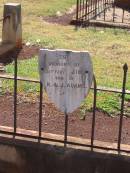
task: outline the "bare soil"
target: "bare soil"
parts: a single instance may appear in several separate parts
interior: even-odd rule
[[[40,47],[36,45],[25,46],[27,45],[23,44],[22,49],[19,51],[18,55],[18,59],[28,59],[33,57],[39,54],[39,51]]]
[[[74,14],[75,13],[70,13],[72,14],[65,14],[61,16],[51,16],[43,17],[43,20],[49,23],[53,23],[57,24],[64,25],[64,26],[73,24],[72,21]]]
[[[130,11],[128,10],[124,10],[124,15],[123,13],[123,9],[121,8],[115,7],[115,9],[111,8],[107,9],[105,13],[105,21],[108,22],[113,22],[114,19],[114,23],[120,23],[130,24]],[[99,20],[104,20],[104,13],[101,13],[97,18],[97,22],[98,20],[101,21]],[[124,22],[122,23],[122,21]]]
[[[17,116],[17,127],[26,129],[31,130],[38,130],[39,114],[39,98],[34,98],[35,101],[31,98],[26,99],[19,95],[18,97]],[[102,141],[111,142],[117,142],[118,138],[119,124],[119,117],[110,117],[105,114],[102,112],[96,111],[95,137],[95,139]],[[42,131],[55,134],[64,134],[64,114],[62,113],[58,110],[56,108],[53,104],[48,101],[46,101],[43,105],[42,127]],[[68,135],[72,136],[85,138],[90,139],[91,135],[92,117],[92,112],[88,112],[87,111],[85,120],[82,120],[79,118],[80,112],[79,108],[76,111],[71,114],[69,114],[69,122]],[[13,96],[9,95],[6,95],[0,96],[0,125],[5,126],[13,126]],[[124,116],[123,122],[122,143],[129,144],[130,144],[130,119],[125,117]]]
[[[1,58],[0,56],[0,64],[6,65],[7,64],[11,63],[14,59],[15,58],[19,59],[17,60],[29,59],[37,55],[38,55],[40,47],[38,45],[34,45],[26,46],[26,44],[23,44],[21,49],[14,49],[8,52],[7,52],[3,55],[2,56]]]
[[[62,25],[68,25],[73,24],[73,20],[72,22],[73,19],[76,15],[76,6],[75,5],[73,6],[67,11],[63,14],[62,15],[59,11],[57,12],[58,14],[54,16],[49,16],[43,17],[43,20],[49,23],[54,23]]]

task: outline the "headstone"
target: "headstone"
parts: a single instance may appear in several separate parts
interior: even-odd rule
[[[65,50],[54,50],[42,49],[40,50],[39,63],[40,75],[40,79],[43,84],[44,88],[47,93],[49,97],[62,112],[69,113],[73,112],[75,109],[79,107],[81,103],[87,95],[91,86],[93,77],[93,70],[91,61],[90,56],[88,52],[84,52]]]

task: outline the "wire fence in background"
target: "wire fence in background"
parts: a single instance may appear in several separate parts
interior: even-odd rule
[[[123,8],[118,8],[116,5],[115,0],[77,0],[76,17],[76,21],[77,25],[85,25],[85,26],[89,25],[89,24],[91,20],[100,21],[116,23],[123,23],[130,24],[130,14],[128,10],[125,9],[127,8],[121,7]]]

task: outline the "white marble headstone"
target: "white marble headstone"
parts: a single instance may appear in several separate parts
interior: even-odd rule
[[[87,95],[91,86],[93,77],[93,70],[91,60],[88,52],[84,52],[65,50],[55,50],[41,49],[40,52],[39,61],[40,79],[43,84],[44,88],[47,93],[49,97],[62,112],[70,113],[80,106],[81,103]]]

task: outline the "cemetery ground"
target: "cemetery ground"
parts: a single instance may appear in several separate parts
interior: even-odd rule
[[[23,16],[23,43],[24,41],[23,49],[18,57],[18,76],[39,79],[38,70],[38,49],[43,48],[56,49],[56,48],[76,50],[88,50],[92,56],[93,67],[98,86],[121,89],[123,77],[123,64],[127,62],[128,68],[130,64],[130,30],[95,28],[76,28],[70,25],[61,25],[58,23],[49,23],[43,19],[48,16],[55,16],[63,14],[72,10],[70,9],[75,2],[74,0],[62,0],[48,1],[38,0],[37,3],[31,0],[22,0]],[[96,124],[96,139],[113,142],[117,141],[118,128],[120,109],[120,94],[102,92],[98,92],[97,99]],[[18,127],[22,128],[31,129],[33,130],[38,128],[38,106],[39,99],[38,95],[39,89],[39,85],[26,82],[19,82],[18,83]],[[91,92],[80,108],[73,113],[69,118],[69,135],[87,138],[90,138],[91,130],[93,95],[93,91],[89,91]],[[64,126],[64,118],[62,113],[58,111],[48,99],[46,95],[44,95],[43,116],[43,129],[47,132],[63,134]],[[0,121],[2,125],[11,126],[13,123],[13,81],[9,80],[2,80],[2,84],[0,100],[0,110],[1,112]],[[123,127],[122,143],[130,143],[129,135],[130,131],[130,119],[128,118],[130,114],[130,96],[126,94],[125,101],[125,116]],[[14,65],[13,62],[5,66],[5,73],[11,75],[14,73]],[[130,75],[128,70],[127,90],[130,90]],[[3,0],[0,0],[1,4],[0,9],[0,13],[2,17]],[[80,120],[85,118],[84,121]]]

